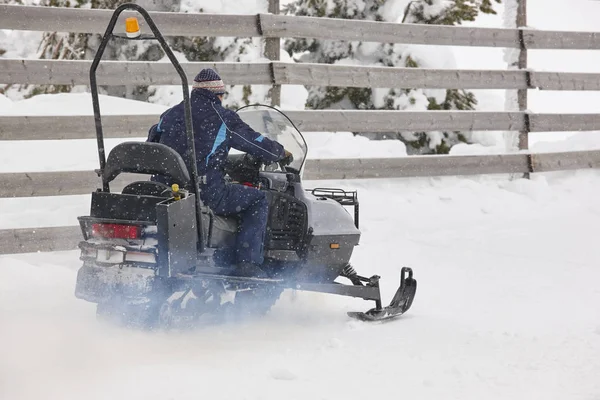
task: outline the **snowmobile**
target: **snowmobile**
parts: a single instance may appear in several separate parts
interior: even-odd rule
[[[269,203],[268,224],[264,248],[266,278],[238,276],[232,266],[231,255],[238,225],[238,219],[214,214],[200,199],[202,178],[197,171],[187,76],[150,16],[140,5],[125,3],[114,11],[90,69],[90,77],[100,168],[96,171],[103,185],[92,193],[90,214],[78,218],[84,239],[79,243],[81,267],[78,271],[75,289],[75,297],[97,304],[97,317],[109,317],[130,325],[165,328],[199,323],[204,320],[218,320],[265,314],[275,303],[285,289],[342,295],[374,301],[376,306],[365,312],[347,312],[350,317],[365,321],[379,321],[400,316],[412,306],[417,284],[411,268],[402,267],[399,288],[388,306],[382,306],[378,275],[367,277],[359,275],[350,264],[351,256],[360,239],[358,195],[356,191],[326,188],[304,189],[302,178],[308,148],[304,138],[293,122],[281,111],[266,105],[247,106],[238,110],[240,117],[255,130],[280,143],[294,155],[290,164],[275,163],[267,164],[249,154],[230,152],[226,168],[227,180],[259,188],[266,193]],[[157,40],[180,76],[185,107],[188,165],[183,157],[171,148],[159,143],[135,141],[126,141],[115,146],[106,158],[96,79],[96,71],[107,43],[112,38]],[[127,34],[112,34],[119,15],[126,9],[136,10],[143,17],[153,34],[140,34],[137,20],[127,19]],[[110,185],[119,175],[129,173],[136,174],[136,180],[125,185],[120,192],[110,191]],[[170,185],[155,180],[155,176],[168,177]]]

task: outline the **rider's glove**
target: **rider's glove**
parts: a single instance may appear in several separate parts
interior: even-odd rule
[[[280,164],[283,166],[285,166],[290,165],[293,161],[294,159],[292,153],[284,149],[285,153],[284,157],[280,160]]]

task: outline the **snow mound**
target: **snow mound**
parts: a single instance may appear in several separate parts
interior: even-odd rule
[[[400,140],[370,140],[363,136],[356,136],[349,132],[337,132],[333,133],[325,132],[305,132],[303,134],[308,145],[310,159],[331,158],[361,158],[394,157],[403,157],[407,156],[406,146]]]

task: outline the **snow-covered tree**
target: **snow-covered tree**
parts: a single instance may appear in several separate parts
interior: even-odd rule
[[[78,60],[88,60],[93,59],[103,36],[98,34],[54,32],[44,32],[36,58],[45,59]],[[162,57],[161,51],[155,41],[148,40],[140,41],[131,41],[113,38],[107,45],[103,58],[114,60],[147,61],[155,61]],[[130,0],[41,0],[40,5],[52,7],[64,7],[102,9],[114,9]],[[146,98],[147,87],[130,85],[115,86],[102,87],[101,91],[106,94],[129,98]],[[77,88],[72,85],[44,85],[31,88],[29,96],[41,93],[71,92]],[[137,3],[152,11],[166,11],[173,6],[175,0],[138,0]]]
[[[218,37],[178,37],[171,40],[169,45],[185,59],[192,61],[252,62],[269,61],[264,56],[264,40],[260,38]],[[180,4],[174,11],[187,13],[248,14],[266,13],[268,9],[268,0],[182,0]],[[227,94],[224,99],[224,104],[229,107],[234,108],[257,102],[270,104],[271,85],[230,85],[225,81]],[[181,90],[179,86],[158,86],[151,88],[151,100],[162,104],[171,105],[181,100]]]
[[[26,31],[14,31],[4,30],[0,28],[0,58],[7,58],[26,57],[36,50],[31,48],[35,46],[30,43],[30,38],[34,37],[33,41],[37,42],[39,38],[38,32]],[[10,93],[19,93],[24,90],[22,89],[23,85],[11,84],[0,84],[0,95],[7,95]],[[0,0],[0,4],[15,5],[26,5],[27,3],[23,0]],[[14,97],[23,97],[22,95]]]
[[[500,0],[420,0],[416,1],[396,0],[295,0],[284,8],[284,12],[291,15],[408,23],[457,25],[474,19],[480,13],[494,13],[492,1],[499,4]],[[371,43],[356,41],[336,41],[312,39],[288,39],[285,43],[285,50],[299,62],[415,68],[455,68],[453,53],[446,48],[422,47],[395,43]],[[309,87],[308,108],[426,110],[472,110],[477,103],[473,93],[463,90],[429,90],[409,88],[379,88]],[[457,132],[403,132],[399,134],[388,134],[383,137],[396,137],[407,144],[407,151],[412,154],[447,153],[454,144],[468,141],[468,134]],[[366,135],[370,137],[381,137],[381,135]]]
[[[167,41],[180,61],[207,61],[250,62],[262,61],[264,49],[264,41],[260,38],[212,37],[166,37]],[[160,11],[194,13],[239,13],[255,14],[267,11],[269,0],[132,0],[150,11]],[[98,34],[44,32],[35,58],[46,59],[86,60],[93,59],[102,37]],[[130,41],[123,39],[112,39],[105,51],[104,59],[136,61],[156,61],[167,60],[158,42],[152,40]],[[181,100],[181,86],[144,86],[124,85],[99,88],[101,93],[123,97],[156,102],[171,105]],[[271,85],[227,85],[226,105],[237,107],[255,102],[269,102]],[[40,6],[104,9],[115,9],[120,5],[131,0],[40,0]],[[80,89],[70,85],[30,85],[23,88],[27,97],[43,93],[67,92]],[[4,2],[17,2],[21,0],[0,0]]]
[[[101,35],[95,34],[72,33],[64,32],[43,32],[37,48],[34,53],[22,56],[53,60],[79,60],[92,59],[101,39]],[[128,0],[41,0],[34,3],[38,6],[53,7],[114,9]],[[67,85],[19,85],[17,91],[23,97],[31,97],[38,94],[67,92],[83,89],[69,84]],[[145,45],[141,42],[127,43],[118,43],[111,42],[106,50],[106,58],[118,58],[122,54],[135,52],[138,47]],[[125,90],[126,86],[117,88],[111,87],[104,90],[110,94],[122,95]],[[4,3],[15,4],[32,5],[31,0],[5,0]]]
[[[0,0],[0,4],[7,4],[18,5],[22,5],[22,1],[20,0]],[[0,39],[0,56],[1,58],[7,51],[4,47],[2,42]],[[3,35],[2,31],[0,31],[0,38],[1,39]]]
[[[21,4],[12,0],[0,0],[0,4]],[[0,42],[0,57],[5,54],[7,50],[3,47],[1,40]],[[3,34],[0,30],[0,37],[1,39]]]
[[[63,60],[76,60],[85,59],[86,52],[90,35],[61,32],[44,32],[37,52],[36,57],[40,59]],[[29,97],[44,93],[49,93],[68,92],[73,89],[73,85],[28,85],[23,88],[26,93],[25,97]],[[42,0],[39,4],[40,6],[59,7],[67,7],[80,8],[89,4],[89,0]]]

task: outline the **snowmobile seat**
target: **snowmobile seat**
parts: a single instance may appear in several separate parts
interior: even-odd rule
[[[173,149],[163,144],[150,142],[124,142],[114,147],[107,158],[104,170],[103,175],[107,182],[111,182],[120,174],[124,172],[152,175],[161,175],[167,177],[171,181],[178,184],[182,188],[189,189],[191,184],[190,174],[182,157]]]
[[[169,197],[171,189],[169,186],[161,182],[153,181],[136,181],[129,184],[122,189],[122,194],[126,194],[147,196],[162,197]]]

